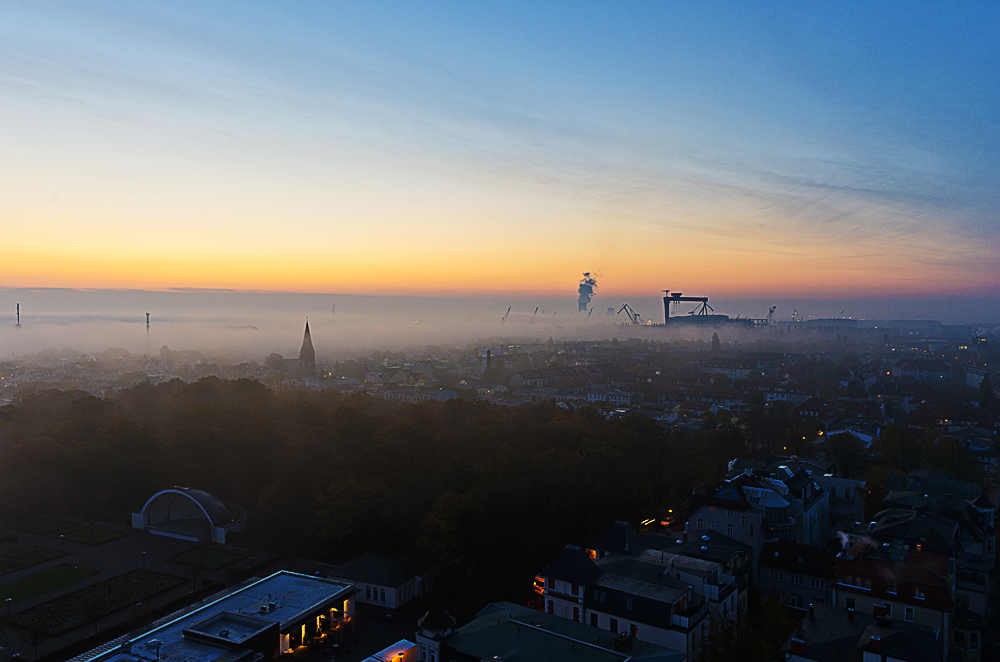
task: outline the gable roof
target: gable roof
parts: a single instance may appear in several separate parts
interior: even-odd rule
[[[759,567],[786,571],[807,576],[829,580],[834,576],[833,567],[834,559],[811,545],[788,541],[778,541],[764,545],[759,560]]]
[[[546,577],[583,586],[588,585],[600,576],[602,571],[589,556],[585,550],[578,546],[568,544],[542,574]]]

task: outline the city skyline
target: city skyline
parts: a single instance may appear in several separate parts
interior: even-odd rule
[[[764,5],[716,5],[703,8],[582,6],[475,8],[450,5],[340,7],[316,3],[277,8],[269,5],[140,7],[115,3],[45,6],[17,3],[0,7],[0,75],[4,194],[0,201],[8,250],[0,268],[0,285],[16,288],[149,289],[195,288],[449,297],[571,295],[583,271],[599,274],[600,293],[653,295],[664,286],[724,299],[917,299],[929,295],[998,302],[998,91],[992,83],[1000,61],[991,43],[999,12],[979,5],[822,8],[783,13]]]

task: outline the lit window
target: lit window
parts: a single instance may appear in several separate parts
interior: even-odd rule
[[[710,506],[710,514],[715,515],[716,513],[716,507],[714,506]]]
[[[890,581],[888,582],[887,583],[887,592],[893,594],[897,593],[897,583],[894,581]]]
[[[918,599],[925,599],[926,597],[925,591],[924,587],[918,586],[914,586],[914,597]]]

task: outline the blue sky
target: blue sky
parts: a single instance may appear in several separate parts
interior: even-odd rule
[[[581,271],[598,271],[605,291],[623,293],[698,286],[729,296],[918,296],[923,293],[996,296],[1000,271],[998,225],[1000,70],[1000,6],[989,3],[701,3],[549,3],[363,3],[9,3],[0,6],[0,142],[7,156],[0,166],[0,209],[16,252],[0,269],[0,281],[18,287],[207,287],[367,293],[466,294],[471,290],[572,291]]]

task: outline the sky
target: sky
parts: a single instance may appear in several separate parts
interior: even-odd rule
[[[995,318],[1000,307],[1000,5],[993,3],[647,3],[21,2],[0,3],[0,287],[18,289],[187,291],[191,289],[497,299],[564,296],[570,312],[583,271],[597,274],[598,309],[629,296],[655,298],[663,288],[731,300],[853,300],[874,302],[967,301],[964,317]]]

